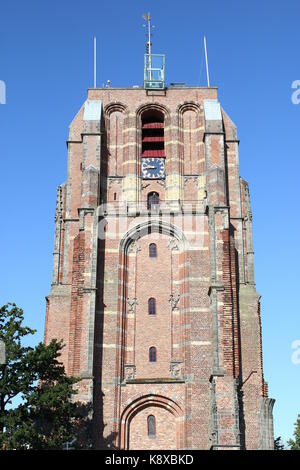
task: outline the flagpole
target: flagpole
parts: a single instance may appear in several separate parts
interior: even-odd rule
[[[94,88],[97,88],[96,83],[96,37],[94,37]]]

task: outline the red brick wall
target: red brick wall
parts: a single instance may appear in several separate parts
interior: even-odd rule
[[[102,101],[104,116],[101,123],[84,121],[83,107],[71,123],[68,146],[68,177],[64,192],[63,218],[60,232],[59,277],[48,298],[45,339],[62,338],[65,344],[62,359],[69,373],[84,376],[79,389],[79,399],[89,400],[93,394],[95,417],[95,447],[105,447],[106,439],[123,448],[173,449],[178,448],[209,449],[214,443],[214,425],[219,429],[218,445],[237,446],[235,417],[240,413],[244,421],[239,425],[247,448],[260,448],[260,400],[265,391],[262,372],[260,319],[257,295],[254,286],[247,283],[251,277],[251,248],[247,184],[240,181],[238,166],[238,146],[235,126],[223,111],[224,132],[211,133],[205,128],[204,99],[217,99],[217,90],[213,88],[181,88],[167,90],[165,95],[149,95],[142,89],[107,89],[89,90],[87,98]],[[189,210],[183,211],[184,227],[180,222],[178,214],[152,214],[156,224],[154,233],[144,232],[135,245],[127,240],[126,232],[137,233],[139,225],[146,224],[149,214],[145,213],[147,196],[150,191],[158,192],[163,208],[168,189],[163,181],[140,181],[141,115],[149,106],[165,113],[166,173],[174,176],[173,186],[179,190],[176,199],[200,204],[191,224],[187,222]],[[128,218],[123,176],[138,175],[134,189],[136,201],[145,203],[139,211]],[[100,201],[112,203],[114,210],[108,209],[105,240],[97,241],[97,206]],[[156,417],[157,437],[153,439],[147,437],[147,417],[150,413]],[[157,312],[156,317],[148,316],[148,300],[156,297]],[[150,364],[148,354],[150,345],[157,347],[157,362]],[[158,258],[149,258],[149,245],[152,241],[157,244]],[[135,376],[131,379],[126,376],[127,365],[135,367]],[[179,301],[172,312],[170,301],[171,293]],[[199,202],[199,175],[205,190]],[[241,390],[239,404],[237,405],[236,379]],[[178,375],[173,377],[169,368],[178,366]],[[174,234],[167,234],[162,225],[173,228]],[[170,241],[176,245],[171,251]]]
[[[169,238],[161,234],[146,236],[139,240],[139,247],[140,251],[135,255],[129,257],[128,272],[129,279],[128,284],[129,297],[133,294],[131,286],[135,286],[135,296],[138,300],[138,304],[136,308],[135,333],[135,342],[134,347],[136,370],[136,378],[147,377],[169,377],[169,371],[171,356],[171,318],[169,298],[170,290],[171,269],[177,271],[177,266],[171,266],[171,253],[167,245]],[[148,315],[148,299],[152,297],[156,299],[156,315]],[[149,348],[152,346],[156,347],[157,353],[157,362],[153,363],[149,362]],[[152,241],[157,244],[157,258],[149,258],[149,245]],[[132,279],[135,275],[136,280]]]
[[[176,430],[176,418],[166,409],[154,406],[150,406],[145,409],[141,410],[138,414],[133,417],[130,423],[129,432],[129,448],[132,450],[139,449],[145,449],[149,450],[153,449],[157,450],[162,449],[174,450],[177,449]],[[156,433],[155,437],[148,436],[147,421],[147,417],[152,414],[155,418],[156,424]]]

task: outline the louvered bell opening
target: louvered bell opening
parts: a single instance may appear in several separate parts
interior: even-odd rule
[[[164,134],[164,116],[161,112],[154,110],[150,110],[144,112],[142,116],[142,157],[158,157],[162,158],[165,157]]]

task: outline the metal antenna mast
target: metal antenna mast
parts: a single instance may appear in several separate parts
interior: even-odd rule
[[[207,49],[206,42],[206,38],[204,35],[204,46],[205,54],[206,66],[207,80],[207,84],[209,88],[210,86],[209,70],[208,66]]]
[[[151,48],[152,44],[151,39],[152,34],[151,33],[151,28],[153,28],[156,26],[152,25],[151,24],[151,19],[150,12],[149,12],[142,15],[143,19],[148,23],[143,25],[145,27],[147,26],[148,31],[147,32],[147,37],[148,39],[146,45],[146,54],[148,54],[148,58],[149,72],[150,73],[149,80],[152,80],[151,75]]]
[[[96,88],[96,35],[94,38],[94,88]]]

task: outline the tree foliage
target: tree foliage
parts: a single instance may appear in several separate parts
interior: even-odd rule
[[[63,364],[59,360],[63,344],[53,339],[49,345],[39,343],[36,347],[24,346],[23,341],[26,336],[34,334],[34,330],[23,325],[24,316],[23,311],[14,304],[9,303],[0,308],[0,339],[4,341],[6,348],[6,365],[0,365],[0,447],[8,449],[57,449],[64,448],[67,442],[73,441],[88,424],[88,410],[86,406],[74,400],[75,389],[78,379],[66,376]],[[86,440],[82,440],[82,446],[88,445]],[[15,405],[16,400],[19,404]]]
[[[279,437],[277,437],[274,441],[274,450],[281,451],[281,450],[285,450],[285,447],[282,441],[282,439],[280,435]]]
[[[290,450],[300,450],[300,415],[299,413],[296,423],[293,425],[295,425],[294,434],[293,432],[294,439],[290,439],[288,440],[288,444],[290,448]]]

